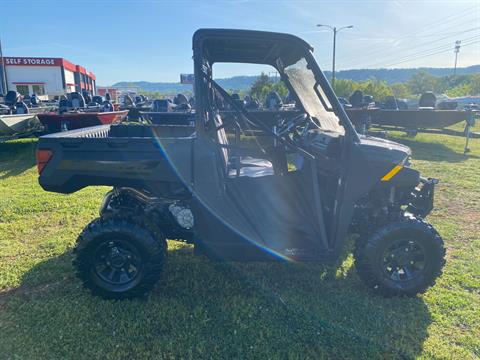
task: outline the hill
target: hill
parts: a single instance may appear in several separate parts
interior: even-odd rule
[[[192,85],[169,82],[157,82],[140,81],[136,82],[119,82],[114,84],[113,87],[137,87],[144,91],[154,92],[169,93],[177,93],[184,92],[192,90]],[[248,89],[258,76],[236,76],[231,78],[219,79],[216,80],[221,86],[227,89],[231,89],[242,90]]]
[[[340,79],[348,79],[356,81],[363,81],[372,78],[377,78],[385,81],[389,84],[407,81],[411,76],[420,71],[425,71],[434,76],[445,76],[453,74],[453,68],[409,68],[407,69],[361,69],[343,70],[336,73],[336,77]],[[190,91],[192,90],[192,86],[178,83],[168,82],[157,82],[139,81],[137,82],[119,82],[113,85],[115,87],[128,87],[135,86],[144,91],[165,93],[169,94]],[[248,89],[258,76],[235,76],[230,78],[217,79],[217,82],[223,87],[227,89],[242,90]],[[480,73],[480,64],[462,68],[457,68],[457,74],[467,74]],[[327,77],[331,76],[331,71],[324,71]]]
[[[453,74],[453,68],[430,68],[426,67],[424,68],[387,69],[356,69],[339,71],[336,76],[341,79],[348,79],[356,81],[363,81],[371,78],[375,78],[386,81],[389,85],[398,82],[407,82],[412,76],[421,71],[425,71],[431,75],[439,77],[451,75]],[[480,65],[471,66],[462,68],[457,68],[457,75],[465,75],[477,73],[480,73]],[[324,71],[328,78],[332,75],[330,71]]]

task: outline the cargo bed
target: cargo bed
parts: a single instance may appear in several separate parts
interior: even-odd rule
[[[37,159],[40,173],[39,182],[44,190],[64,193],[72,193],[84,187],[94,185],[119,186],[141,188],[158,192],[160,188],[165,189],[162,195],[167,196],[175,193],[177,197],[179,192],[186,191],[185,183],[190,183],[192,179],[191,159],[195,134],[192,126],[116,124],[118,125],[104,125],[52,134],[41,137],[38,144]]]

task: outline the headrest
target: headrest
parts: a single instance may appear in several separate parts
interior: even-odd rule
[[[434,108],[436,104],[436,96],[431,92],[426,92],[422,94],[419,100],[419,107],[429,107]]]
[[[177,105],[184,104],[188,104],[188,100],[186,96],[183,94],[177,94],[177,95],[174,99],[174,103]]]
[[[94,103],[101,105],[105,101],[103,97],[101,96],[95,95],[97,96],[93,96],[91,102]]]
[[[14,91],[8,91],[4,99],[5,104],[11,106],[12,106],[20,100],[20,95],[18,92]]]
[[[15,105],[15,113],[18,114],[28,114],[29,112],[29,110],[27,106],[24,102],[17,102]]]
[[[265,102],[265,107],[268,109],[277,109],[283,106],[283,102],[281,98],[277,92],[273,91],[269,93],[268,92]]]
[[[174,107],[174,106],[169,99],[157,99],[153,101],[152,110],[155,112],[167,112],[171,111]]]
[[[127,106],[135,106],[135,105],[132,99],[129,95],[125,95],[124,98],[124,105]],[[108,101],[107,97],[106,98]]]
[[[32,94],[31,98],[30,99],[31,104],[34,106],[40,105],[39,104],[39,99],[38,99],[36,94]]]
[[[350,95],[349,100],[350,104],[354,107],[361,107],[363,104],[363,92],[360,90],[356,90]]]
[[[102,105],[102,110],[105,112],[109,112],[114,111],[114,109],[113,104],[109,101],[104,101]]]
[[[92,99],[89,93],[90,92],[84,91],[82,94],[84,98],[85,103],[88,104],[92,101]]]
[[[71,107],[76,108],[84,108],[86,105],[84,97],[79,93],[77,92],[72,92],[67,95],[70,103]]]

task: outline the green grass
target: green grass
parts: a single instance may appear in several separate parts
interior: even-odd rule
[[[0,144],[0,359],[48,359],[215,358],[352,358],[420,358],[471,359],[480,357],[480,242],[480,140],[473,139],[469,156],[462,155],[464,139],[452,136],[423,134],[411,139],[395,132],[394,138],[413,147],[413,165],[425,175],[441,178],[436,195],[436,206],[429,218],[444,238],[447,248],[447,263],[444,273],[435,286],[417,298],[380,298],[366,290],[353,269],[350,254],[339,267],[327,268],[315,264],[213,263],[202,257],[195,257],[190,246],[169,242],[169,265],[164,278],[147,299],[118,302],[101,300],[82,288],[71,268],[71,253],[76,237],[83,227],[96,216],[105,188],[90,188],[68,196],[44,192],[38,185],[34,159],[35,140],[21,140]]]

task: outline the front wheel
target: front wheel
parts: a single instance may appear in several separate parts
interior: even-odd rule
[[[166,242],[164,237],[155,236],[145,228],[137,224],[131,223],[123,219],[105,219],[99,218],[89,224],[79,236],[75,250],[74,265],[77,275],[82,281],[85,287],[89,288],[93,294],[106,298],[120,299],[138,297],[152,289],[160,277],[166,260]]]
[[[371,289],[385,296],[398,295],[414,296],[419,293],[423,293],[427,288],[433,285],[437,277],[441,274],[445,261],[445,252],[443,240],[432,226],[424,221],[413,217],[406,217],[400,221],[385,225],[368,237],[360,238],[357,242],[355,250],[355,265],[359,276]]]

